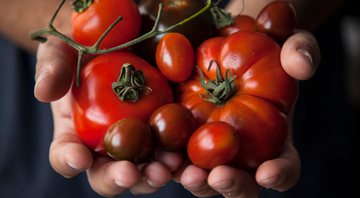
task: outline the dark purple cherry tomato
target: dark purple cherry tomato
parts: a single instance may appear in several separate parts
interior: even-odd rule
[[[187,142],[189,138],[195,129],[195,120],[193,114],[187,108],[180,104],[174,103],[162,106],[155,111],[151,116],[149,120],[150,125],[157,138],[156,140],[158,144],[161,148],[165,150],[172,151],[180,150],[186,148]]]
[[[273,1],[263,8],[260,12],[256,20],[257,31],[265,33],[273,37],[276,41],[282,42],[286,40],[293,32],[295,28],[296,24],[296,14],[294,6],[290,2],[286,1]]]
[[[105,135],[104,139],[104,143],[105,149],[108,155],[117,160],[128,160],[134,162],[140,162],[146,159],[151,151],[152,139],[152,133],[150,127],[145,123],[138,119],[134,118],[125,118],[111,125]]]

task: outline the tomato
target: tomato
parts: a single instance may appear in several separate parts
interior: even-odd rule
[[[92,60],[81,70],[80,81],[80,86],[73,85],[71,92],[72,98],[72,111],[75,128],[82,141],[90,148],[100,152],[104,150],[103,145],[103,138],[108,128],[113,124],[119,120],[130,117],[137,118],[146,123],[154,110],[163,105],[173,101],[173,94],[167,80],[152,66],[139,57],[129,52],[112,52],[97,57]]]
[[[256,20],[256,25],[257,31],[263,32],[270,35],[278,41],[282,42],[286,40],[289,36],[293,34],[296,24],[296,14],[294,6],[290,2],[286,1],[273,1],[264,7],[260,12]]]
[[[93,1],[88,8],[81,12],[74,11],[72,15],[72,34],[75,41],[86,46],[92,46],[116,19],[121,16],[124,18],[117,24],[105,38],[100,45],[100,48],[110,48],[119,45],[137,37],[141,29],[141,16],[137,6],[134,0],[93,0]]]
[[[157,47],[156,52],[156,62],[159,69],[164,75],[165,77],[174,82],[181,82],[186,80],[191,74],[193,70],[194,66],[194,50],[190,42],[186,37],[179,33],[167,33],[160,41]]]
[[[165,150],[170,151],[176,151],[181,149],[186,148],[187,142],[190,136],[195,130],[195,120],[190,110],[189,110],[181,104],[173,103],[162,106],[154,112],[149,119],[149,123],[152,129],[155,134],[159,147]]]
[[[295,102],[297,95],[297,82],[287,74],[283,69],[280,62],[280,46],[270,37],[262,33],[241,31],[226,37],[220,37],[209,39],[200,46],[197,52],[197,62],[201,71],[189,80],[181,84],[178,89],[179,95],[179,102],[192,111],[198,126],[208,122],[221,121],[229,123],[238,132],[241,143],[237,156],[234,161],[235,166],[247,169],[254,169],[261,163],[278,155],[282,148],[287,135],[288,127],[287,116]]]
[[[246,15],[237,15],[234,20],[234,24],[220,29],[219,31],[219,35],[222,36],[227,36],[233,33],[240,31],[255,31],[255,27],[256,27],[255,23],[255,19],[250,16]]]
[[[141,0],[139,4],[139,9],[142,16],[142,32],[144,33],[150,31],[154,24],[160,3],[163,3],[163,11],[162,16],[159,22],[159,30],[163,30],[181,21],[194,14],[206,5],[206,1],[190,0]],[[210,11],[206,11],[206,12],[186,23],[173,29],[172,32],[177,32],[182,34],[188,38],[193,46],[195,48],[208,38],[213,37],[216,33],[216,28],[213,22],[213,19]],[[157,36],[140,43],[140,44],[135,46],[135,50],[143,57],[150,62],[155,62],[155,53],[157,45],[160,40],[165,34],[162,34]]]
[[[239,138],[237,131],[228,123],[222,122],[217,121],[204,124],[198,129],[193,134],[190,139],[187,147],[187,151],[189,158],[193,164],[201,168],[210,170],[215,167],[221,165],[228,165],[233,160],[237,153],[240,145]]]
[[[145,123],[138,119],[134,118],[124,118],[110,126],[104,137],[104,143],[105,149],[108,155],[117,160],[128,160],[134,162],[141,162],[150,156],[148,156],[151,150],[152,142],[152,135],[150,127]]]

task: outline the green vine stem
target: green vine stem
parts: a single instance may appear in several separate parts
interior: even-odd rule
[[[206,11],[215,6],[212,0],[208,0],[205,6],[197,12],[189,17],[161,31],[158,29],[159,23],[163,10],[163,6],[160,2],[156,20],[153,27],[151,31],[142,35],[139,37],[127,42],[109,49],[99,49],[99,46],[102,41],[115,25],[121,21],[122,17],[120,16],[114,21],[98,40],[93,46],[85,46],[80,44],[58,31],[53,25],[54,21],[58,14],[60,10],[63,6],[66,0],[62,0],[51,19],[47,27],[35,31],[30,33],[30,40],[36,40],[40,42],[46,42],[47,40],[46,35],[51,35],[56,37],[60,39],[77,50],[79,55],[78,56],[79,60],[77,62],[76,86],[80,85],[79,78],[81,67],[81,58],[86,54],[103,54],[118,50],[123,49],[136,44],[150,38],[154,37],[154,36],[168,32],[177,27],[197,17]]]
[[[209,71],[212,65],[215,63],[216,67],[216,75],[215,79],[206,81],[203,72],[198,68],[200,76],[200,82],[202,86],[206,91],[206,94],[201,94],[200,97],[206,101],[213,103],[217,105],[222,105],[236,92],[235,81],[236,76],[237,75],[233,76],[228,68],[226,71],[226,73],[224,77],[221,73],[218,63],[214,60],[212,60],[209,65],[208,70]]]
[[[84,12],[93,2],[93,0],[73,0],[72,5],[73,10],[79,13]]]
[[[152,91],[151,88],[147,87],[146,84],[146,79],[141,70],[136,70],[136,68],[132,65],[128,63],[125,63],[122,67],[120,75],[118,81],[114,82],[113,82],[112,86],[113,90],[120,100],[123,101],[127,102],[128,101],[132,102],[136,102],[140,99],[143,94],[148,94]]]

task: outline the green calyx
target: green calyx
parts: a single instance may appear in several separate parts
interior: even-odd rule
[[[90,7],[93,2],[93,0],[73,0],[72,2],[72,6],[73,10],[79,13],[83,12],[89,7]]]
[[[118,81],[114,82],[113,81],[112,88],[113,90],[117,96],[121,101],[135,102],[139,101],[142,95],[144,94],[148,94],[152,91],[151,88],[147,87],[146,84],[146,79],[141,70],[136,70],[136,68],[130,64],[126,63],[122,66],[122,67],[120,75]]]
[[[203,73],[199,68],[200,80],[201,84],[206,91],[206,94],[203,94],[199,96],[206,101],[213,103],[217,105],[221,105],[225,104],[227,100],[231,98],[231,97],[236,91],[234,79],[237,77],[232,75],[229,69],[226,70],[226,73],[224,77],[222,75],[219,66],[216,61],[212,60],[210,63],[208,70],[210,70],[211,67],[214,62],[216,65],[216,76],[214,80],[210,80],[206,81]]]
[[[215,23],[216,28],[219,29],[229,26],[233,24],[234,24],[234,19],[231,15],[231,14],[227,12],[223,9],[218,7],[219,6],[215,6],[210,9],[210,10]]]

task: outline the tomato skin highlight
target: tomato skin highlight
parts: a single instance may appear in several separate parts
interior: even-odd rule
[[[145,123],[138,119],[134,118],[125,118],[111,125],[105,135],[104,140],[105,149],[107,154],[116,160],[128,160],[137,163],[142,162],[148,159],[152,144],[152,133],[150,127]]]
[[[197,51],[198,64],[207,81],[215,79],[217,65],[224,77],[228,69],[232,75],[237,77],[234,79],[235,89],[233,95],[222,104],[218,105],[204,100],[202,96],[208,94],[200,82],[200,75],[196,74],[189,80],[181,84],[178,88],[179,102],[191,110],[196,120],[198,126],[211,122],[222,121],[230,124],[239,133],[239,137],[241,142],[237,156],[232,163],[235,167],[252,170],[266,160],[272,159],[277,156],[283,147],[288,131],[288,123],[287,116],[295,103],[297,96],[297,82],[287,74],[283,69],[280,62],[280,46],[270,37],[262,33],[256,32],[239,31],[227,37],[220,37],[209,39],[202,44]],[[211,60],[216,60],[213,66],[209,71],[208,68]]]
[[[80,85],[78,88],[74,83],[71,91],[72,115],[76,130],[81,139],[89,148],[100,152],[104,151],[103,144],[103,138],[109,126],[122,119],[130,117],[137,118],[146,123],[154,110],[163,105],[173,102],[173,95],[172,90],[166,79],[152,66],[139,57],[131,53],[120,51],[122,52],[114,52],[101,55],[92,60],[82,69],[80,77]],[[146,79],[146,84],[152,91],[148,94],[143,94],[138,102],[124,102],[119,99],[112,89],[112,83],[118,80],[121,69],[125,63],[130,63],[137,69],[142,71]]]
[[[185,148],[189,139],[191,135],[195,129],[195,120],[190,110],[178,103],[172,103],[170,104],[164,105],[154,111],[149,120],[149,123],[156,138],[157,143],[160,148],[169,151],[179,151]]]
[[[123,18],[109,33],[101,43],[100,48],[102,49],[114,47],[135,38],[139,35],[141,28],[141,16],[137,6],[134,0],[95,0],[85,11],[78,13],[74,11],[72,15],[72,35],[75,41],[86,46],[91,46],[97,42],[100,37],[106,30],[118,17],[122,16]]]
[[[186,37],[179,33],[168,33],[160,40],[156,50],[156,62],[159,69],[164,75],[165,77],[174,82],[182,82],[189,78],[192,73],[194,66],[194,50],[190,42]]]
[[[225,122],[211,122],[203,125],[198,129],[194,133],[191,137],[189,141],[187,149],[188,155],[192,163],[197,166],[205,169],[210,170],[217,166],[222,165],[227,165],[231,162],[238,152],[240,143],[238,134],[236,130],[229,124]]]

